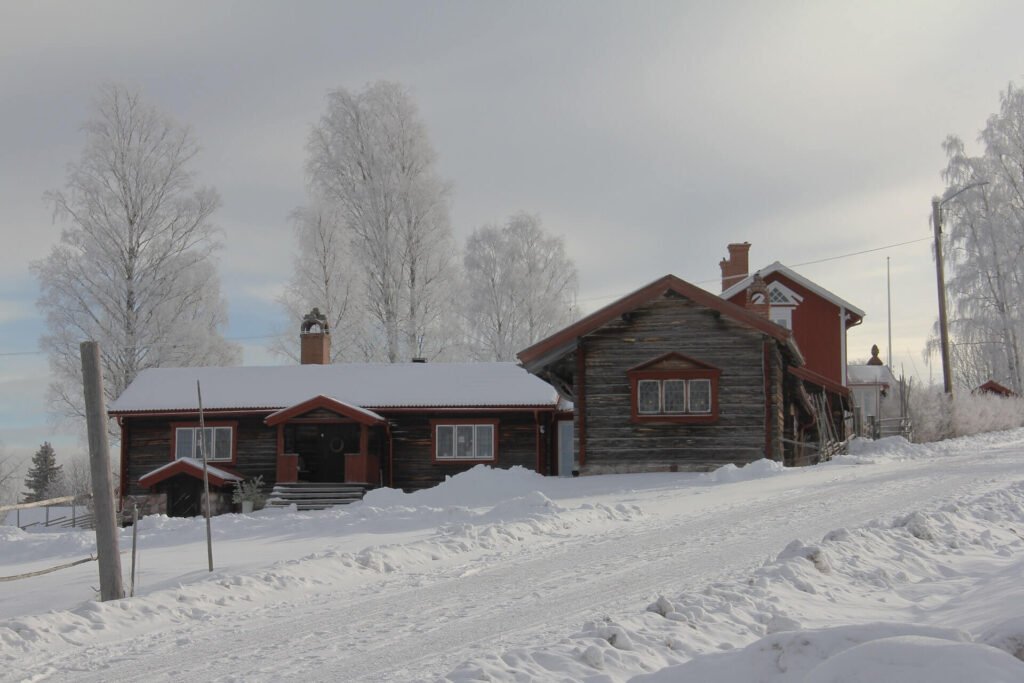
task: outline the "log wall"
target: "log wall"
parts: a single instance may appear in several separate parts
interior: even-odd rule
[[[709,470],[727,463],[743,464],[767,456],[781,458],[782,413],[781,358],[773,341],[766,348],[764,335],[672,293],[602,327],[583,340],[583,377],[576,377],[577,392],[583,386],[584,398],[577,403],[576,429],[586,457],[582,470],[588,473],[661,470]],[[637,423],[631,419],[631,388],[626,371],[669,352],[676,352],[722,369],[719,381],[719,418],[715,424]],[[770,423],[776,427],[777,437],[770,439],[766,427]]]
[[[189,417],[161,418],[135,418],[129,417],[124,419],[127,435],[126,490],[123,495],[144,495],[150,493],[149,489],[141,488],[138,484],[139,478],[149,472],[172,461],[172,423],[193,421]],[[262,475],[266,485],[272,485],[275,480],[276,472],[277,428],[265,426],[261,416],[235,417],[217,416],[216,423],[231,422],[236,423],[237,454],[235,463],[210,462],[211,466],[222,466],[248,478]]]
[[[538,442],[535,417],[532,411],[519,412],[481,413],[464,414],[438,413],[405,414],[389,418],[392,423],[394,486],[408,491],[430,487],[444,481],[445,477],[470,469],[476,464],[453,462],[433,463],[431,420],[460,419],[498,419],[498,441],[496,461],[492,465],[496,467],[506,468],[519,465],[533,470],[537,469],[537,446]],[[542,451],[547,440],[540,439]]]

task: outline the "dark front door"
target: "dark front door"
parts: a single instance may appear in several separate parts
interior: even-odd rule
[[[326,424],[321,426],[318,448],[318,468],[319,478],[315,481],[330,482],[345,482],[345,467],[344,450],[347,445],[343,425]]]
[[[167,516],[172,517],[190,517],[202,514],[201,505],[202,483],[192,477],[174,476],[164,482],[167,499]]]

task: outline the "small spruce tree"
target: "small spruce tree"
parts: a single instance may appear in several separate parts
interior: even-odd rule
[[[24,494],[24,502],[35,502],[46,499],[48,490],[62,479],[62,467],[56,464],[56,457],[54,449],[49,442],[44,442],[32,458],[32,466],[28,472],[25,483],[29,491]]]

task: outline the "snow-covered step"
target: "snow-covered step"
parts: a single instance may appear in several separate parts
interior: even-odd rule
[[[313,483],[300,482],[291,484],[279,484],[275,485],[267,502],[268,507],[286,507],[294,504],[301,510],[314,509],[322,509],[334,506],[347,504],[361,499],[370,485],[366,484],[338,483],[323,482]]]

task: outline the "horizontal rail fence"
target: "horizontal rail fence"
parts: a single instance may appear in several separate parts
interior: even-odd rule
[[[89,508],[91,495],[57,497],[34,502],[0,506],[0,522],[6,520],[8,513],[14,511],[16,515],[16,525],[23,530],[35,526],[72,528],[76,527],[93,528],[94,522],[93,516]],[[41,522],[37,521],[22,525],[21,520],[22,510],[45,508],[45,519]],[[65,514],[55,517],[51,517],[51,508],[71,506],[71,515]]]

